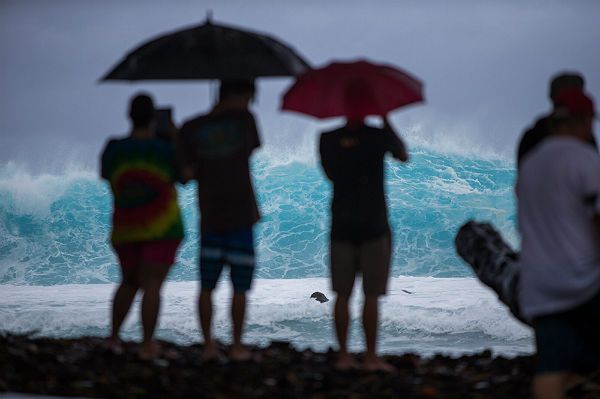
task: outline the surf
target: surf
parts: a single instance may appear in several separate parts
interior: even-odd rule
[[[383,353],[416,352],[426,355],[441,353],[455,355],[491,349],[497,354],[508,356],[533,353],[532,338],[529,329],[513,319],[506,308],[499,303],[491,291],[472,278],[395,277],[390,280],[387,295],[381,301],[379,347]],[[110,300],[116,287],[114,284],[69,284],[57,286],[26,286],[4,285],[0,303],[0,325],[8,331],[57,337],[106,336],[109,332],[109,317]],[[336,345],[331,317],[334,301],[320,303],[309,297],[313,291],[320,291],[333,298],[328,278],[304,278],[300,279],[256,279],[248,298],[249,302],[245,335],[247,342],[261,346],[275,340],[291,341],[297,349],[325,350]],[[163,294],[162,314],[156,334],[158,338],[186,345],[201,341],[196,314],[196,300],[199,287],[197,282],[171,282],[166,284]],[[214,330],[218,340],[229,343],[231,328],[228,306],[232,293],[229,282],[222,279],[215,292]],[[351,350],[364,351],[364,342],[360,327],[360,313],[362,295],[358,284],[351,299]],[[130,340],[140,340],[139,309],[139,296],[123,328],[123,338]]]
[[[116,282],[119,277],[115,258],[108,242],[110,223],[111,199],[108,186],[92,172],[67,171],[63,174],[34,176],[5,165],[0,172],[0,284],[44,285],[61,284],[83,284]],[[515,171],[499,161],[466,158],[416,149],[407,167],[388,160],[386,170],[386,191],[390,223],[394,239],[392,275],[451,277],[464,277],[472,275],[455,254],[452,236],[464,221],[471,218],[491,221],[503,231],[512,243],[516,244],[514,200],[512,192]],[[292,278],[323,277],[327,275],[330,186],[317,163],[295,159],[285,163],[267,153],[261,153],[255,159],[252,166],[255,186],[262,215],[261,222],[255,227],[259,278]],[[194,185],[178,187],[186,230],[186,237],[170,276],[170,281],[191,281],[197,278],[198,213]]]

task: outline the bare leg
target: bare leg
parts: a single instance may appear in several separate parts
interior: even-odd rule
[[[111,336],[108,343],[110,349],[116,352],[120,352],[122,350],[119,337],[119,333],[123,322],[129,311],[138,289],[136,269],[123,269],[123,280],[114,295],[112,307],[112,321]]]
[[[358,364],[348,352],[347,347],[347,340],[349,325],[349,296],[342,295],[338,294],[336,300],[334,314],[336,334],[339,347],[338,359],[336,363],[335,367],[341,370],[346,370],[358,367]]]
[[[378,318],[378,296],[374,295],[366,295],[365,297],[363,309],[363,317],[362,319],[365,336],[367,350],[365,356],[365,369],[372,371],[380,371],[391,372],[395,371],[394,367],[389,364],[378,357],[376,353]]]
[[[202,332],[204,339],[204,345],[203,360],[209,360],[218,358],[219,354],[217,346],[212,337],[211,329],[212,317],[212,290],[203,288],[201,291],[199,301],[199,316]]]
[[[140,353],[140,357],[146,359],[156,358],[159,354],[160,349],[157,343],[153,339],[155,329],[157,322],[161,299],[160,294],[160,290],[169,270],[169,266],[165,265],[147,264],[141,265],[141,287],[144,292],[142,302],[141,315],[144,337]]]
[[[568,387],[569,382],[573,380],[573,375],[566,373],[557,372],[559,373],[553,373],[543,374],[536,376],[533,381],[533,391],[535,399],[561,399],[565,397],[565,393]]]
[[[233,323],[233,342],[230,355],[233,361],[245,361],[251,359],[251,354],[242,344],[241,339],[244,323],[246,304],[246,296],[245,292],[234,292],[232,300],[231,312]]]

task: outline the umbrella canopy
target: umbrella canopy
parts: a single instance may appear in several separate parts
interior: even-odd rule
[[[164,35],[153,39],[136,48],[103,77],[102,80],[176,80],[209,79],[234,80],[273,76],[296,76],[310,68],[307,62],[291,48],[273,37],[236,28],[214,24],[208,19],[205,24]]]
[[[320,118],[324,118],[341,116],[361,118],[370,115],[384,115],[393,110],[409,104],[423,101],[423,86],[421,82],[407,73],[391,66],[374,64],[364,60],[352,62],[334,62],[322,68],[311,70],[300,76],[290,89],[286,92],[283,98],[282,109],[298,112]]]

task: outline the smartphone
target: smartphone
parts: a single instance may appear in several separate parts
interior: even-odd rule
[[[163,139],[167,141],[173,141],[172,132],[173,126],[174,126],[172,118],[172,108],[170,107],[156,109],[156,120],[155,133],[157,138]]]

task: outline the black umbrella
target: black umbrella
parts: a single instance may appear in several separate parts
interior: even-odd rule
[[[203,25],[181,30],[155,38],[143,44],[126,55],[124,59],[102,78],[102,80],[147,80],[240,79],[273,76],[297,76],[310,68],[306,61],[290,47],[270,36],[236,28],[214,24],[209,19]]]

